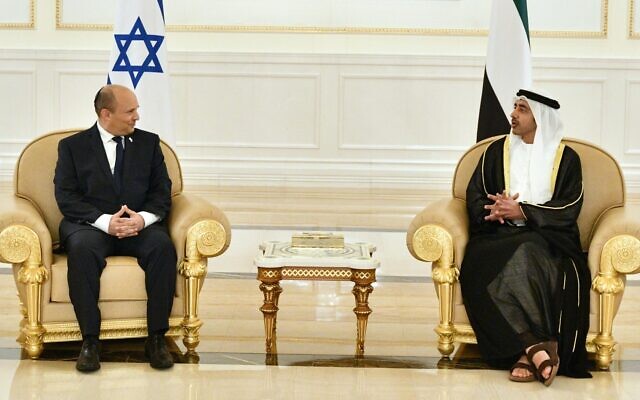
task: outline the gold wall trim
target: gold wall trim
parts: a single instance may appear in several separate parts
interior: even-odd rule
[[[6,23],[0,22],[0,29],[35,29],[35,6],[36,8],[35,1],[37,0],[30,0],[29,13],[30,13],[29,22],[21,23]]]
[[[63,0],[56,0],[56,29],[59,30],[112,30],[113,28],[112,24],[92,24],[70,23],[63,23],[62,18]]]
[[[476,29],[410,28],[366,27],[333,27],[311,26],[279,26],[255,25],[251,26],[229,25],[167,25],[167,31],[182,32],[223,32],[227,33],[231,32],[248,33],[320,33],[343,34],[381,34],[404,35],[425,35],[458,36],[486,36],[489,30],[481,29]]]
[[[377,27],[334,27],[312,26],[260,25],[192,25],[184,24],[174,25],[170,24],[165,27],[167,32],[213,32],[230,33],[234,32],[241,33],[319,33],[342,34],[365,34],[398,35],[439,36],[488,36],[488,29],[434,28],[399,28]],[[543,31],[535,30],[531,31],[531,37],[562,38],[606,38],[608,31],[608,0],[601,0],[601,27],[599,31]],[[56,0],[56,29],[63,30],[112,30],[112,24],[98,24],[64,23],[62,19],[63,0]]]
[[[629,38],[634,39],[640,39],[640,31],[635,31],[634,28],[635,21],[634,14],[636,5],[635,4],[635,0],[629,0]]]

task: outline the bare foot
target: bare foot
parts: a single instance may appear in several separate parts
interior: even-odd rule
[[[532,358],[535,367],[537,368],[543,361],[550,359],[549,355],[546,351],[542,350],[535,353]],[[542,372],[542,376],[544,379],[548,379],[550,375],[552,370],[551,367],[546,367]],[[534,346],[532,346],[528,348],[526,350],[527,352]]]
[[[512,376],[516,377],[525,378],[532,376],[532,372],[524,368],[515,368],[512,372]],[[523,354],[518,361],[525,364],[529,364],[527,357]]]

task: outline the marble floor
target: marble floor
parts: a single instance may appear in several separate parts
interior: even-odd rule
[[[143,358],[143,340],[104,341],[102,353],[102,368],[94,374],[80,374],[74,368],[79,342],[46,345],[41,359],[37,361],[26,359],[15,341],[19,315],[12,274],[0,271],[0,386],[0,399],[338,399],[512,399],[520,397],[536,399],[636,399],[640,394],[640,342],[637,338],[637,328],[640,323],[640,282],[630,282],[614,327],[614,334],[619,343],[611,371],[594,371],[594,379],[580,380],[558,377],[549,389],[536,382],[523,384],[507,381],[507,371],[489,369],[480,359],[475,345],[459,346],[450,361],[441,359],[436,348],[434,328],[437,322],[437,305],[433,284],[425,277],[382,277],[369,298],[372,309],[366,337],[366,356],[361,359],[354,357],[356,325],[350,284],[337,282],[283,282],[278,317],[278,357],[265,357],[262,315],[258,309],[263,300],[257,281],[248,274],[223,275],[215,274],[207,278],[201,297],[201,316],[204,321],[198,360],[184,358],[184,347],[179,340],[169,342],[177,365],[169,371],[154,371]]]

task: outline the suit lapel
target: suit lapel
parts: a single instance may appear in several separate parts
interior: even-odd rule
[[[102,139],[96,125],[95,124],[92,128],[90,135],[90,140],[91,148],[95,155],[95,159],[96,159],[100,169],[109,179],[110,182],[112,182],[112,186],[115,192],[115,184],[113,179],[113,175],[110,168],[102,140]]]

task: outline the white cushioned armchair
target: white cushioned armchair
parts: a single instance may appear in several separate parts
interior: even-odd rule
[[[588,263],[592,278],[590,314],[590,330],[587,340],[587,350],[596,353],[597,367],[607,369],[611,363],[615,344],[612,332],[613,322],[623,296],[627,274],[640,272],[640,206],[626,204],[623,175],[615,159],[605,151],[594,145],[580,140],[566,138],[562,141],[580,155],[583,171],[584,201],[578,221],[582,247],[588,254]],[[439,324],[435,330],[438,335],[438,350],[446,357],[454,351],[454,342],[475,343],[476,339],[470,324],[463,304],[458,280],[459,270],[468,240],[468,218],[466,208],[466,186],[484,150],[495,138],[489,138],[471,147],[459,161],[454,175],[451,196],[431,203],[414,218],[407,232],[407,246],[411,254],[419,260],[432,263],[432,275],[439,302]]]
[[[58,227],[62,217],[55,201],[53,179],[57,155],[58,142],[79,130],[64,130],[50,133],[35,139],[27,145],[19,157],[14,174],[14,193],[0,197],[0,261],[12,264],[22,315],[18,340],[31,358],[38,358],[43,349],[43,343],[80,340],[81,335],[68,293],[66,255],[55,251],[58,247]],[[170,317],[168,335],[181,336],[189,353],[194,353],[199,341],[199,332],[202,322],[198,316],[198,298],[207,270],[207,258],[222,254],[229,245],[231,236],[230,225],[223,212],[203,199],[184,193],[180,164],[175,153],[165,142],[161,146],[172,183],[172,207],[166,222],[178,255],[176,293]],[[102,274],[99,305],[102,316],[100,339],[142,337],[146,336],[146,296],[143,272],[134,257],[108,257],[107,265]]]

